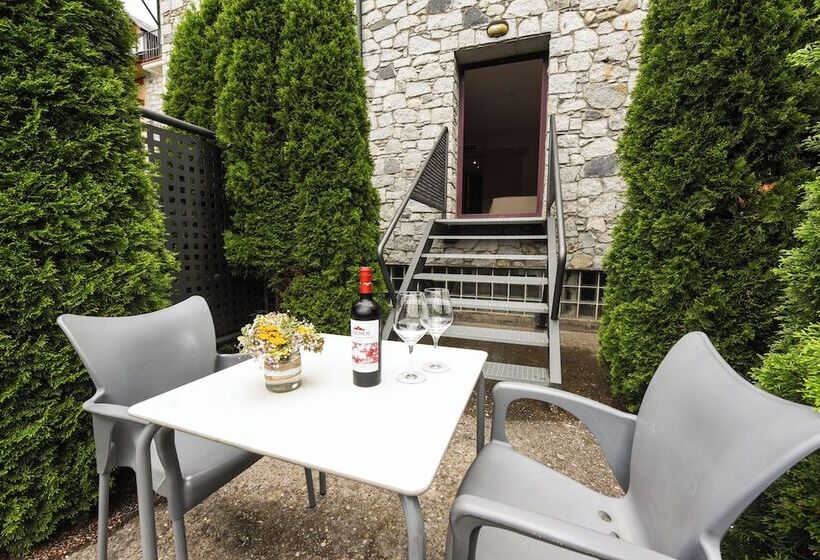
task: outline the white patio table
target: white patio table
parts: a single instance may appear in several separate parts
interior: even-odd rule
[[[302,387],[288,393],[271,393],[265,389],[262,373],[253,361],[246,361],[129,407],[129,414],[159,426],[178,430],[257,453],[393,491],[399,495],[407,527],[409,560],[425,559],[426,534],[418,496],[428,490],[474,386],[478,392],[477,445],[480,450],[484,439],[484,382],[482,370],[487,354],[481,351],[439,347],[435,357],[451,365],[448,373],[428,374],[425,382],[413,385],[399,383],[395,378],[407,365],[407,347],[401,342],[383,341],[382,384],[371,388],[358,388],[352,383],[350,338],[327,334],[322,354],[302,353]],[[157,551],[153,515],[142,517],[151,519],[150,526],[141,527],[144,560],[156,560]],[[433,347],[418,344],[412,356],[416,365],[432,358]]]

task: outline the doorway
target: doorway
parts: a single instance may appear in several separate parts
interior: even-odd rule
[[[546,113],[546,69],[545,58],[541,53],[505,60],[480,63],[461,67],[459,157],[457,200],[458,215],[474,217],[537,216],[541,214],[544,173],[544,148]]]

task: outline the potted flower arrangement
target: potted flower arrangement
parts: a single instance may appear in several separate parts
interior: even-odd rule
[[[264,373],[266,387],[272,392],[287,392],[295,389],[301,385],[301,350],[321,352],[325,340],[311,323],[297,319],[286,313],[277,313],[258,314],[253,322],[244,326],[238,339],[240,352],[254,357],[260,365]]]

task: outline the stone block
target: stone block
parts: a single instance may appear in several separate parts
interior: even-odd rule
[[[462,12],[462,26],[465,28],[469,28],[486,25],[490,21],[488,16],[482,12],[477,6],[470,6]]]
[[[617,108],[624,104],[626,97],[626,87],[622,84],[597,83],[587,85],[584,91],[584,95],[592,108],[599,109]]]
[[[443,13],[448,10],[452,4],[452,0],[429,0],[426,6],[426,10],[428,14],[438,14]]]
[[[572,11],[562,12],[559,18],[559,30],[565,34],[586,27],[583,18],[580,13]]]
[[[596,50],[594,56],[594,61],[614,62],[627,60],[629,56],[625,44],[615,44]]]
[[[578,83],[577,85],[578,75],[575,73],[569,72],[562,74],[554,74],[549,77],[549,91],[554,94],[569,92],[576,92]]]
[[[608,155],[615,153],[617,145],[616,141],[612,138],[608,137],[603,137],[601,138],[597,138],[586,144],[581,146],[580,152],[585,158],[590,159]]]
[[[418,116],[416,111],[406,108],[401,109],[397,109],[394,113],[394,118],[396,123],[404,124],[407,123],[413,123],[418,121]]]
[[[440,50],[440,43],[437,41],[430,40],[414,34],[409,40],[408,50],[411,55],[415,55],[439,52]]]
[[[407,15],[407,5],[405,1],[399,1],[396,5],[387,12],[386,18],[390,19],[397,20]]]
[[[534,17],[532,17],[524,20],[519,24],[518,29],[518,34],[520,37],[537,34],[540,32],[540,23],[538,19]]]
[[[618,13],[623,14],[635,11],[639,6],[638,0],[620,0],[615,8]]]
[[[505,17],[523,17],[541,14],[548,10],[545,0],[513,0],[507,8],[505,12]]]
[[[373,96],[378,98],[386,95],[395,92],[396,87],[396,83],[395,79],[388,79],[386,80],[378,80],[374,81],[373,88]]]
[[[584,120],[581,130],[581,136],[589,138],[601,137],[609,133],[608,124],[607,119],[600,119],[596,120]]]
[[[378,68],[377,73],[377,77],[381,80],[386,80],[392,78],[396,76],[395,70],[393,64],[388,64]]]
[[[560,56],[569,54],[573,52],[573,40],[571,35],[564,35],[563,36],[551,37],[549,43],[549,51],[551,56]]]
[[[382,173],[391,175],[398,173],[402,170],[401,164],[397,159],[393,158],[387,158],[383,160]]]
[[[388,111],[394,111],[401,108],[405,108],[407,104],[405,96],[401,94],[391,94],[384,97],[383,104],[383,110]]]
[[[598,33],[591,29],[585,28],[577,31],[573,34],[574,44],[574,51],[578,52],[591,50],[597,48],[599,41]]]
[[[618,173],[618,169],[617,156],[614,154],[597,157],[591,159],[583,166],[582,173],[585,177],[608,177]]]

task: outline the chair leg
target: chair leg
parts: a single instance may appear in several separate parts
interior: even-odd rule
[[[186,534],[184,520],[184,516],[172,521],[175,549],[175,556],[176,560],[187,560],[188,556]]]
[[[99,473],[98,506],[98,532],[97,555],[97,560],[107,560],[108,526],[109,497],[110,477],[110,472]]]
[[[304,470],[305,472],[307,488],[308,498],[308,502],[309,508],[314,508],[316,505],[316,500],[315,496],[314,483],[311,469],[305,468]]]
[[[319,493],[321,496],[325,496],[327,492],[327,486],[326,473],[320,471],[319,476]]]
[[[157,560],[156,526],[154,516],[153,490],[150,451],[150,444],[158,428],[154,425],[147,425],[142,431],[137,439],[135,463],[135,468],[137,487],[140,533],[141,537],[142,555],[142,560]]]

